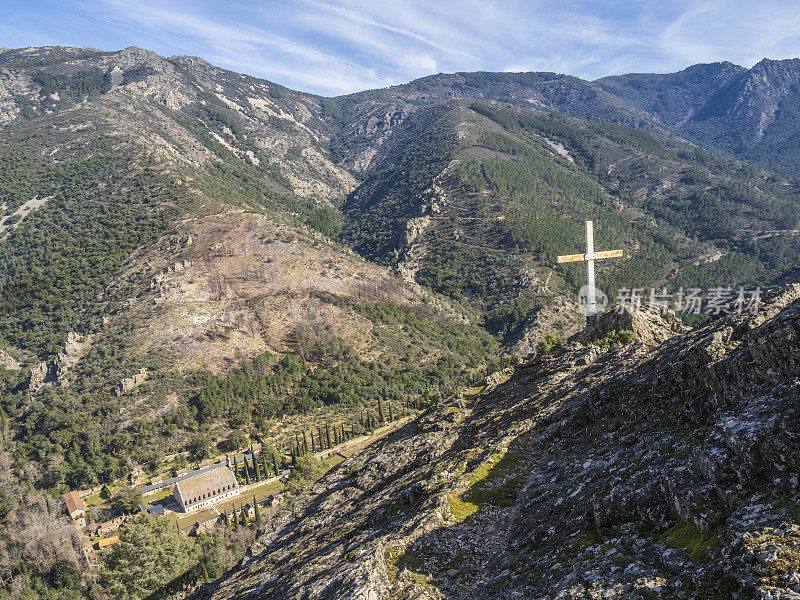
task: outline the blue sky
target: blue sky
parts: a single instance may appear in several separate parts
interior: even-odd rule
[[[547,70],[590,78],[629,72],[670,72],[698,62],[727,60],[749,67],[762,58],[800,57],[800,3],[793,1],[724,2],[711,0],[700,2],[553,0],[531,1],[311,0],[195,1],[161,0],[0,0],[0,46],[13,47],[59,44],[113,50],[136,44],[164,55],[183,54],[201,56],[215,65],[266,78],[299,90],[331,95],[397,84],[432,73],[476,70],[505,71]]]

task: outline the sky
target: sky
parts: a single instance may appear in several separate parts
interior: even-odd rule
[[[659,1],[543,0],[539,1],[443,0],[233,0],[0,0],[0,48],[50,45],[87,46],[110,51],[136,45],[166,56],[177,54],[199,56],[220,67],[268,79],[295,89],[329,96],[397,84],[434,73],[464,71],[554,71],[588,79],[631,72],[673,72],[699,62],[729,61],[749,67],[765,57],[776,59],[800,56],[800,4],[799,0],[717,1]]]

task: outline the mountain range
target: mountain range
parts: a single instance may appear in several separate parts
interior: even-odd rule
[[[555,267],[556,256],[584,251],[584,220],[594,220],[598,249],[623,249],[623,258],[598,263],[598,284],[613,300],[626,289],[755,288],[795,282],[800,255],[800,149],[795,112],[800,98],[800,59],[761,62],[748,69],[727,62],[695,65],[674,74],[631,74],[590,81],[553,73],[463,73],[431,75],[399,86],[328,98],[216,67],[197,57],[164,57],[137,47],[111,52],[88,48],[46,47],[0,50],[0,412],[4,425],[2,453],[10,466],[7,486],[19,507],[34,490],[85,488],[123,478],[136,467],[155,472],[174,453],[221,442],[238,429],[277,446],[294,441],[296,423],[349,422],[377,401],[438,410],[451,395],[575,332],[583,325],[574,300],[586,274],[582,265]],[[684,325],[696,325],[711,314],[683,315]]]

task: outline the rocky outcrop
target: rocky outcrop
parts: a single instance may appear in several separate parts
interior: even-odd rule
[[[139,372],[128,378],[123,378],[117,385],[114,390],[115,396],[121,396],[126,395],[133,391],[137,387],[146,381],[148,373],[147,369],[141,368]]]
[[[67,339],[64,350],[57,355],[54,366],[55,374],[56,379],[60,385],[66,385],[69,380],[69,374],[74,367],[86,353],[91,346],[92,340],[73,332],[67,334]]]
[[[11,370],[18,370],[22,367],[13,357],[4,351],[0,349],[0,367],[2,367]]]
[[[639,340],[608,351],[574,340],[554,352],[517,367],[511,377],[478,395],[467,394],[431,409],[387,439],[353,456],[280,510],[259,535],[256,545],[238,568],[200,593],[203,598],[440,598],[472,600],[494,598],[797,598],[800,593],[800,480],[800,286],[772,297],[757,316],[730,314],[695,330],[680,333],[669,315],[649,315],[650,331],[674,333],[653,350]],[[614,325],[636,329],[635,320]]]
[[[53,369],[51,367],[47,362],[42,362],[32,368],[28,386],[29,391],[32,393],[39,391],[46,383],[52,381],[54,377]]]
[[[579,339],[585,343],[590,343],[598,341],[615,331],[632,331],[641,342],[648,348],[654,348],[674,335],[686,331],[686,327],[682,324],[673,311],[659,306],[644,306],[640,308],[636,308],[631,305],[616,305],[599,317],[595,324],[587,328],[579,335]]]

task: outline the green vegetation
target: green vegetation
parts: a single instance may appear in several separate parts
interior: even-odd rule
[[[670,548],[678,548],[688,550],[691,559],[696,561],[707,560],[709,557],[709,552],[720,546],[719,536],[714,531],[702,531],[693,522],[679,522],[670,528],[661,536],[660,541],[667,544]]]
[[[546,335],[543,339],[538,342],[536,346],[536,354],[540,356],[551,352],[561,346],[564,340],[557,334],[551,334]]]
[[[268,420],[276,417],[311,411],[319,406],[345,404],[357,407],[382,401],[399,407],[419,398],[443,397],[464,385],[487,367],[498,347],[497,343],[478,327],[450,323],[425,312],[419,312],[397,305],[385,303],[353,306],[355,310],[375,323],[373,334],[384,347],[403,349],[403,354],[369,362],[359,359],[354,351],[338,340],[302,348],[297,354],[287,354],[277,361],[269,354],[261,355],[224,378],[198,373],[190,379],[199,391],[192,402],[202,423],[224,418],[232,429],[252,425],[262,429]]]
[[[312,228],[329,237],[334,238],[338,235],[341,230],[342,224],[341,216],[333,208],[325,207],[317,210],[308,217],[308,223]]]
[[[44,358],[63,349],[67,331],[89,333],[98,325],[111,300],[108,293],[109,284],[129,254],[164,230],[169,213],[159,206],[159,201],[173,202],[171,193],[151,164],[138,175],[121,180],[117,174],[124,173],[131,156],[101,156],[60,163],[51,167],[34,167],[20,155],[8,155],[0,158],[0,194],[13,208],[33,198],[52,198],[25,218],[14,230],[0,239],[0,342],[26,349]]]
[[[113,597],[123,600],[140,600],[162,589],[168,584],[186,575],[198,560],[198,550],[192,540],[179,533],[170,520],[141,515],[125,524],[119,532],[120,542],[114,546],[104,565],[100,580],[101,584]]]
[[[462,521],[476,513],[479,509],[479,504],[465,500],[459,496],[451,494],[447,496],[448,506],[451,514],[456,521]]]
[[[597,346],[603,349],[608,349],[626,345],[636,340],[637,338],[634,332],[630,330],[615,330],[606,335],[605,337],[593,343]]]
[[[400,135],[386,162],[342,206],[346,219],[342,237],[361,253],[384,262],[393,262],[396,250],[403,251],[406,219],[428,214],[432,188],[441,189],[445,202],[432,198],[438,211],[414,244],[423,250],[416,281],[460,302],[466,301],[485,316],[485,328],[505,341],[514,342],[527,323],[561,291],[576,291],[584,283],[585,271],[580,265],[560,265],[552,277],[541,274],[539,268],[551,269],[557,255],[584,247],[583,220],[595,220],[597,248],[623,248],[624,259],[597,263],[598,285],[614,299],[621,288],[668,285],[675,288],[753,285],[800,261],[800,249],[788,231],[800,223],[800,201],[790,185],[779,185],[780,178],[732,163],[697,148],[660,138],[642,131],[610,124],[577,120],[555,113],[543,114],[473,103],[468,109],[422,109],[404,134],[430,143],[431,152],[422,152]],[[519,274],[532,272],[549,282],[548,289],[534,291]],[[470,134],[459,139],[453,134],[459,121]],[[750,233],[761,230],[775,233],[755,240]],[[716,255],[715,261],[698,259]]]
[[[520,456],[515,451],[497,453],[491,457],[491,460],[484,463],[473,473],[469,477],[469,490],[462,496],[465,501],[478,505],[486,503],[496,506],[505,507],[513,505],[517,493],[524,483],[526,478],[515,473],[519,466]]]
[[[119,513],[126,514],[134,513],[139,511],[142,500],[142,493],[139,487],[124,485],[112,496],[110,503],[112,509]]]
[[[140,515],[125,523],[119,533],[120,542],[113,547],[103,566],[99,581],[104,592],[114,599],[132,600],[172,598],[187,586],[191,586],[217,578],[243,556],[245,546],[252,541],[253,534],[245,527],[241,533],[235,534],[222,529],[212,536],[202,535],[189,537],[179,533],[173,520]]]
[[[326,473],[329,467],[323,460],[318,459],[311,455],[305,455],[297,459],[286,484],[286,489],[291,493],[295,493],[301,488],[316,481]]]

